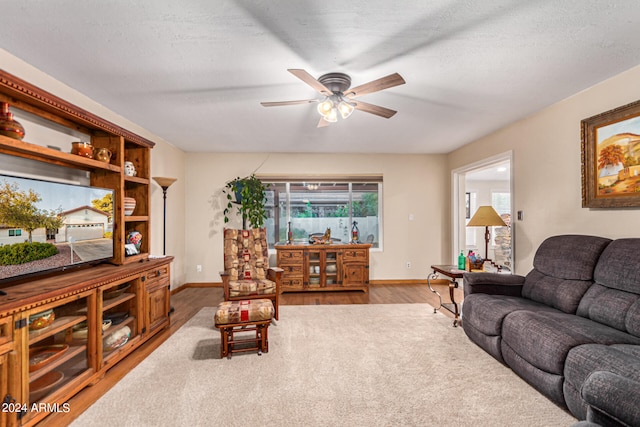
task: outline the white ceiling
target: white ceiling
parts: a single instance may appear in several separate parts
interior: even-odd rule
[[[184,150],[220,152],[447,153],[471,141],[630,68],[640,64],[640,3],[636,0],[438,0],[391,1],[387,0],[312,1],[242,0],[117,0],[89,1],[55,0],[18,0],[4,3],[0,24],[0,47]],[[328,72],[347,72],[355,86],[398,71],[408,83],[359,98],[399,111],[389,120],[360,111],[325,128],[316,128],[319,117],[314,104],[264,108],[259,102],[315,98],[315,91],[286,71],[290,68],[303,68],[316,77]]]

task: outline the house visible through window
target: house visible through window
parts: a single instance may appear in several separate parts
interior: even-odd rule
[[[14,237],[21,236],[22,234],[22,230],[20,229],[10,229],[9,232],[9,237]]]
[[[364,181],[346,180],[342,181],[338,179],[314,181],[287,179],[270,181],[266,178],[262,178],[263,182],[270,184],[267,194],[267,220],[265,224],[267,229],[269,246],[273,248],[274,242],[286,242],[289,222],[295,243],[307,243],[311,234],[317,233],[324,234],[327,228],[331,229],[331,236],[336,242],[347,243],[351,241],[353,222],[357,223],[360,243],[370,243],[375,247],[381,247],[382,225],[381,217],[382,187],[382,177],[371,177]]]

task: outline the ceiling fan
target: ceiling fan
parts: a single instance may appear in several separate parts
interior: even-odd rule
[[[319,102],[317,109],[321,116],[318,127],[323,127],[337,121],[338,113],[345,120],[355,109],[386,118],[392,117],[397,111],[380,106],[356,100],[360,96],[379,91],[406,83],[404,79],[397,73],[392,74],[369,82],[351,89],[351,77],[345,73],[335,72],[325,74],[316,79],[306,71],[302,69],[289,69],[287,70],[325,97],[321,99],[316,99],[270,102],[260,102],[264,107],[281,106],[314,103]]]

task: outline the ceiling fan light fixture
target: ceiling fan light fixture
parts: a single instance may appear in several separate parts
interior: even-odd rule
[[[327,97],[323,101],[319,103],[317,109],[320,114],[325,117],[330,114],[331,110],[335,107],[331,99]]]
[[[336,108],[332,108],[328,114],[323,116],[325,119],[327,121],[332,123],[337,121],[338,112]]]
[[[353,112],[355,110],[355,106],[351,103],[348,102],[343,99],[339,102],[338,107],[338,109],[342,118],[345,119],[349,117]]]

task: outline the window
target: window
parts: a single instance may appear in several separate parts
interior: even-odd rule
[[[358,229],[360,243],[370,243],[375,247],[381,247],[382,224],[381,219],[381,203],[382,179],[377,177],[371,180],[363,181],[344,180],[306,181],[294,179],[271,181],[267,178],[262,178],[263,182],[270,184],[267,194],[267,219],[265,223],[268,235],[269,247],[273,248],[274,242],[286,242],[289,223],[294,241],[301,243],[308,242],[310,235],[317,233],[323,234],[328,227],[331,231],[331,237],[339,242],[348,243],[351,239],[354,220]]]
[[[22,234],[22,230],[20,229],[10,229],[9,231],[9,235],[10,237],[14,237],[21,236]]]

